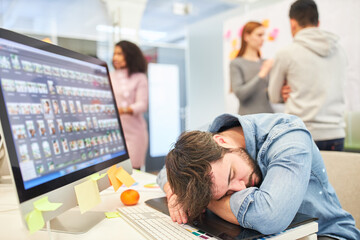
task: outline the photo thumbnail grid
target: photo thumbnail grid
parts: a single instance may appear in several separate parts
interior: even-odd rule
[[[105,68],[103,72],[97,73],[93,70],[88,73],[69,69],[74,68],[74,64],[69,64],[64,67],[57,67],[26,60],[21,60],[21,54],[8,54],[0,51],[1,85],[9,118],[20,166],[24,182],[62,169],[69,173],[78,169],[76,163],[86,163],[104,155],[124,151],[125,147],[121,134],[112,93]]]
[[[61,68],[56,66],[51,66],[37,62],[35,62],[28,60],[20,60],[21,56],[17,54],[11,53],[8,56],[3,53],[0,53],[0,68],[10,70],[17,71],[21,70],[28,73],[34,73],[42,75],[55,77],[59,77],[67,79],[78,80],[82,81],[85,83],[91,83],[97,86],[105,86],[109,84],[107,77],[84,72],[76,71],[65,68]]]

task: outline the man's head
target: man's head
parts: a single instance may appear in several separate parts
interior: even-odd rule
[[[251,186],[257,186],[261,181],[261,174],[259,168],[246,152],[245,149],[234,146],[227,136],[223,136],[219,134],[214,134],[207,132],[194,131],[183,133],[179,138],[174,147],[167,156],[166,161],[167,174],[169,183],[173,191],[177,196],[178,202],[187,214],[190,222],[200,216],[211,200],[217,200],[225,196],[244,189]]]
[[[298,31],[304,28],[309,27],[317,27],[319,24],[319,16],[316,4],[313,0],[298,0],[291,5],[289,13],[292,35],[295,36]]]

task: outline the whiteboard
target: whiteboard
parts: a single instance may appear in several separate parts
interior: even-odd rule
[[[262,57],[266,59],[273,58],[278,50],[288,45],[292,42],[289,19],[288,15],[290,7],[294,0],[285,0],[273,4],[253,9],[245,7],[245,11],[237,17],[232,17],[225,21],[223,27],[223,50],[224,84],[226,111],[230,113],[237,113],[238,109],[238,100],[233,93],[230,93],[230,87],[229,66],[231,59],[234,55],[236,50],[240,48],[240,35],[242,27],[249,21],[257,21],[266,24],[266,35],[264,44],[261,50]],[[340,37],[340,43],[346,52],[348,60],[348,69],[347,79],[344,79],[345,83],[345,96],[347,111],[360,111],[360,18],[358,14],[360,11],[360,0],[318,0],[317,3],[319,14],[320,28],[327,31],[334,33]]]

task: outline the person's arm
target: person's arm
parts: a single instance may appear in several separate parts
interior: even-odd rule
[[[232,90],[236,96],[240,101],[244,101],[246,100],[253,95],[254,91],[258,90],[258,85],[262,82],[267,80],[265,78],[261,78],[258,74],[253,77],[250,81],[246,82],[245,81],[243,71],[244,71],[242,67],[239,62],[232,61],[230,64],[230,74],[231,86]]]
[[[165,193],[167,198],[170,216],[174,222],[178,222],[179,224],[186,223],[188,222],[187,216],[183,210],[181,206],[182,205],[177,204],[177,195],[173,193],[169,183],[167,180],[167,176],[165,164],[164,166],[159,173],[156,180],[157,183],[160,187]]]
[[[287,81],[285,81],[284,84],[281,89],[281,95],[284,102],[286,103],[289,97],[291,92],[291,88],[290,87],[287,83]]]
[[[254,229],[264,234],[273,234],[284,230],[290,224],[297,212],[304,198],[309,182],[311,169],[312,145],[312,140],[310,134],[304,130],[294,130],[287,133],[283,136],[274,140],[267,152],[262,157],[262,164],[267,164],[266,175],[260,187],[258,188],[252,187],[232,194],[230,198],[230,206],[240,225],[246,228]]]
[[[162,169],[159,172],[156,179],[157,184],[159,185],[161,189],[165,192],[164,187],[167,182],[168,182],[167,177],[166,166],[164,165]]]
[[[225,220],[231,223],[239,225],[239,223],[237,219],[233,213],[232,213],[230,205],[230,195],[224,197],[219,200],[212,200],[209,204],[207,208],[220,217]]]
[[[129,106],[131,113],[131,114],[135,115],[147,111],[148,105],[148,83],[147,78],[145,74],[138,73],[135,77],[139,79],[138,85],[136,89],[136,94],[135,99],[136,99],[134,103]]]
[[[288,69],[289,61],[288,57],[281,52],[279,52],[276,57],[271,71],[270,76],[268,90],[268,94],[270,102],[275,103],[280,103],[284,101],[282,97],[281,91],[283,86],[286,79]]]

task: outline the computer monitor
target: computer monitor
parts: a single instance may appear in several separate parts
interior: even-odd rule
[[[104,218],[104,213],[92,215],[88,213],[81,215],[74,211],[66,211],[77,205],[74,186],[89,179],[89,175],[106,172],[108,168],[116,164],[121,165],[128,173],[132,174],[132,167],[128,154],[109,75],[109,71],[106,63],[93,57],[87,56],[35,39],[0,28],[0,110],[1,124],[0,133],[4,140],[5,154],[7,154],[20,205],[20,211],[23,218],[34,209],[33,202],[47,195],[50,202],[63,203],[61,207],[51,212],[43,212],[44,221],[53,220],[50,225],[55,228],[55,222],[70,231],[66,223],[73,227],[78,223],[84,224],[84,228],[96,223],[86,223],[90,220],[98,221]],[[105,177],[97,181],[100,191],[110,186],[109,179]],[[79,216],[81,220],[77,220],[74,214]]]
[[[11,184],[12,182],[9,169],[8,161],[7,156],[5,153],[5,151],[3,139],[0,134],[0,184]]]

